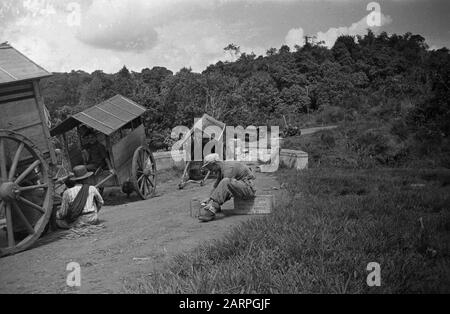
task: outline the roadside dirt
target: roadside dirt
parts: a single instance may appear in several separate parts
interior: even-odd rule
[[[91,234],[77,238],[67,239],[67,232],[57,233],[46,236],[36,243],[34,247],[24,252],[0,259],[0,293],[124,293],[123,286],[124,278],[129,282],[134,278],[153,271],[168,262],[175,255],[189,251],[208,240],[220,238],[234,226],[248,219],[254,219],[258,216],[226,215],[210,223],[201,223],[190,217],[190,200],[194,197],[206,197],[211,189],[211,180],[206,187],[190,184],[183,190],[177,190],[177,179],[163,184],[158,187],[158,196],[147,201],[139,201],[135,198],[127,199],[118,190],[107,191],[106,205],[101,212],[102,224],[106,227],[97,229]],[[257,173],[258,194],[275,194],[279,184],[273,175]],[[66,285],[66,278],[69,273],[65,268],[69,262],[78,262],[81,267],[81,288],[71,288]]]

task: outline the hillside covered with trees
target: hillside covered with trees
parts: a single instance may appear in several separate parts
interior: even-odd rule
[[[312,138],[290,143],[308,151],[313,163],[357,167],[380,165],[411,165],[419,159],[427,166],[450,167],[450,104],[450,57],[448,49],[430,50],[422,36],[408,33],[403,35],[375,34],[370,31],[364,36],[340,36],[331,49],[318,44],[307,44],[292,51],[288,46],[269,49],[264,57],[239,52],[239,47],[231,45],[226,48],[236,56],[235,62],[218,62],[198,74],[185,67],[175,74],[164,67],[145,68],[140,72],[131,72],[125,67],[116,74],[107,74],[99,70],[90,74],[80,71],[59,73],[41,82],[45,101],[55,122],[119,93],[147,107],[146,124],[149,134],[155,133],[170,134],[170,130],[177,125],[192,126],[194,118],[207,113],[230,125],[283,125],[283,116],[292,124],[303,127],[331,124],[341,125],[337,130],[322,133]]]

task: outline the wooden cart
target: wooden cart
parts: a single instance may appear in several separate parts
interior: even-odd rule
[[[100,143],[105,146],[115,174],[112,174],[104,169],[97,169],[95,176],[97,187],[121,186],[123,191],[129,195],[134,189],[141,199],[148,199],[154,195],[156,187],[156,166],[154,157],[145,141],[145,130],[141,118],[147,109],[119,94],[107,100],[70,117],[51,130],[51,136],[61,137],[69,163],[70,167],[82,164],[81,152],[83,144],[83,129],[95,132]]]
[[[37,241],[44,231],[52,214],[54,199],[58,199],[60,193],[55,191],[56,187],[71,169],[61,169],[51,137],[49,117],[42,98],[39,86],[39,80],[52,74],[36,64],[7,43],[0,45],[0,257],[16,253],[27,249]],[[153,156],[144,143],[145,134],[141,119],[144,108],[121,96],[117,96],[106,102],[106,108],[101,104],[86,112],[80,113],[81,118],[70,118],[51,131],[55,133],[68,127],[74,128],[81,124],[85,124],[102,133],[116,173],[113,177],[103,173],[97,173],[98,177],[103,179],[99,182],[102,186],[117,185],[130,181],[142,199],[148,198],[154,193],[156,186],[156,168]],[[94,122],[91,117],[100,114],[101,118]]]
[[[52,212],[54,184],[52,178],[51,171],[56,163],[55,151],[50,140],[48,115],[42,99],[39,87],[39,80],[52,74],[34,63],[8,44],[0,44],[0,256],[16,253],[29,247],[39,238],[48,222]]]

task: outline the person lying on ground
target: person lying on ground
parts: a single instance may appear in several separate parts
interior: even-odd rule
[[[93,173],[87,171],[86,166],[82,165],[80,166],[76,166],[73,170],[74,176],[70,179],[76,185],[66,190],[63,194],[61,208],[56,213],[56,222],[58,227],[64,229],[72,227],[76,227],[88,224],[98,224],[98,214],[104,202],[97,188],[91,185],[89,180]]]
[[[203,168],[217,173],[217,179],[214,184],[213,189],[208,199],[202,202],[203,206],[203,211],[199,218],[200,221],[207,222],[214,220],[216,213],[221,211],[221,206],[233,197],[236,197],[242,199],[250,199],[255,197],[256,190],[254,185],[255,177],[251,169],[244,164],[236,161],[222,161],[217,153],[205,156]]]

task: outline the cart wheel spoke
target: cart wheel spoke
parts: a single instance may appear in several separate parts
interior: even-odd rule
[[[34,228],[31,225],[16,202],[14,202],[16,201],[12,202],[12,206],[13,206],[20,219],[21,219],[25,226],[29,234],[34,234],[35,232]]]
[[[6,181],[7,177],[6,161],[5,152],[4,142],[3,138],[0,138],[0,178],[2,181]]]
[[[21,192],[33,190],[43,188],[48,188],[48,184],[40,184],[38,185],[22,187],[20,187],[17,189]]]
[[[139,152],[137,159],[137,162],[139,169],[143,169],[142,158],[142,152]]]
[[[151,162],[149,162],[149,158],[147,158],[149,157],[145,158],[144,163],[144,169],[148,170],[147,169],[151,168]],[[149,166],[150,164],[150,167]]]
[[[16,170],[20,157],[21,154],[24,147],[24,143],[22,141],[19,146],[16,152],[13,160],[12,165],[9,172],[9,176],[8,179],[11,180],[13,179],[15,174]]]
[[[142,159],[143,152],[141,151],[138,156],[137,161],[137,163],[139,167],[139,169],[144,170],[143,157]]]
[[[154,191],[156,187],[156,171],[154,162],[154,158],[151,152],[146,146],[141,146],[137,148],[133,156],[132,169],[132,179],[135,189],[138,194],[142,199],[146,199],[151,196]],[[149,172],[151,173],[150,177],[153,177],[149,179]]]
[[[146,178],[148,183],[153,187],[154,187],[154,183],[150,176]]]
[[[146,195],[146,190],[147,186],[145,180],[143,180],[142,183],[142,187],[141,191],[144,196]]]
[[[42,207],[20,196],[19,195],[18,200],[21,202],[42,213],[43,214],[45,214],[45,209]]]
[[[149,195],[150,195],[152,191],[152,186],[149,181],[147,177],[146,181],[147,193]]]
[[[7,202],[1,201],[0,202],[0,213],[2,213],[3,211],[4,215],[3,217],[6,217],[6,205],[5,203]]]
[[[19,184],[41,163],[40,160],[37,160],[31,164],[15,181],[15,184]]]
[[[11,209],[10,203],[6,203],[6,216],[7,226],[8,242],[8,246],[10,247],[14,247],[15,245],[14,233],[13,229],[13,225]]]
[[[19,252],[27,249],[37,240],[44,230],[52,213],[53,201],[53,182],[50,178],[49,168],[46,159],[39,149],[26,137],[19,133],[8,130],[0,130],[0,185],[6,181],[11,182],[6,186],[8,195],[15,194],[0,200],[0,210],[5,213],[6,229],[6,234],[5,241],[1,241],[0,252],[1,257]],[[10,188],[23,192],[27,191],[34,192],[38,192],[41,196],[36,200],[20,193],[11,193]],[[16,223],[30,235],[20,240],[14,233],[17,229]],[[32,217],[27,214],[29,210],[31,210]],[[17,186],[10,186],[12,182]],[[30,181],[26,185],[24,181]],[[26,160],[22,159],[26,156]]]
[[[142,151],[140,155],[140,160],[142,167],[142,169],[145,169],[146,167],[146,162],[145,164],[146,156],[146,152],[144,151]]]
[[[139,184],[139,191],[142,192],[143,191],[143,187],[144,181],[141,181]]]

